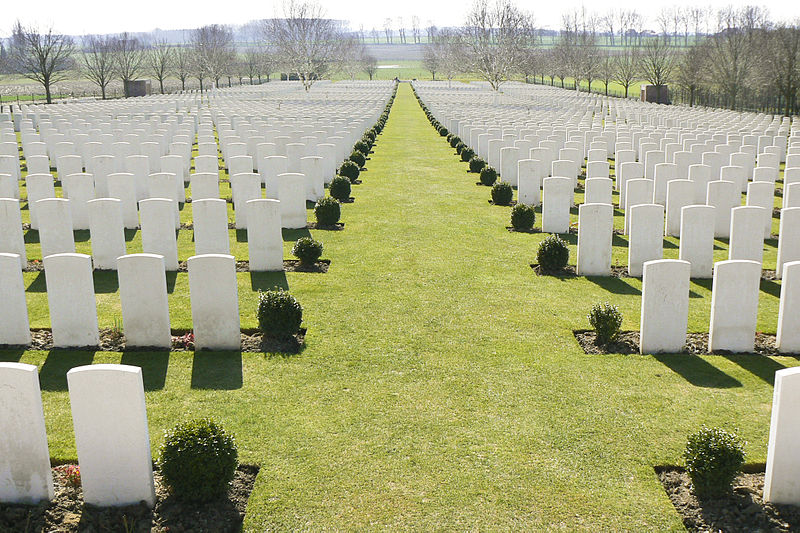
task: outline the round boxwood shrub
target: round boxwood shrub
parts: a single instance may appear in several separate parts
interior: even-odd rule
[[[491,192],[492,202],[496,205],[500,205],[505,206],[510,205],[513,197],[513,190],[510,184],[503,182],[499,183],[495,183],[492,188]]]
[[[359,168],[364,167],[366,160],[364,154],[360,151],[354,150],[349,157],[349,160],[355,163]]]
[[[446,136],[448,134],[448,130],[444,126],[440,126],[438,130],[440,135],[442,136]]]
[[[234,476],[238,461],[238,452],[233,436],[211,419],[203,418],[179,424],[165,434],[164,444],[161,449],[158,465],[163,480],[177,499],[193,501],[206,501],[223,496]]]
[[[349,160],[345,160],[342,164],[339,169],[338,174],[347,178],[352,182],[355,182],[358,178],[360,173],[360,169],[358,165],[354,162]]]
[[[469,166],[470,172],[479,173],[487,166],[485,161],[477,155],[473,155],[469,160]],[[464,156],[463,151],[462,153],[462,159]]]
[[[518,203],[512,208],[511,215],[511,224],[514,229],[518,231],[526,231],[532,229],[535,222],[535,211],[533,207],[525,204]]]
[[[450,134],[453,136],[449,138],[449,143],[451,147],[456,148],[457,145],[462,142],[460,138],[458,136]]]
[[[460,155],[465,148],[467,147],[465,143],[459,141],[455,147],[456,153]]]
[[[703,427],[700,431],[689,436],[684,455],[687,474],[691,477],[694,493],[701,497],[714,497],[723,495],[729,491],[732,483],[740,472],[745,458],[743,443],[737,435],[718,428]]]
[[[329,186],[329,192],[331,197],[342,202],[346,201],[349,199],[351,191],[351,184],[349,179],[343,176],[334,177]]]
[[[450,146],[454,146],[453,142],[454,134],[452,133],[448,133],[447,137],[446,135],[446,140],[452,145]]]
[[[370,146],[365,142],[366,141],[360,140],[355,143],[353,147],[355,152],[356,151],[361,152],[364,156],[368,155],[368,154],[370,150]]]
[[[471,161],[474,155],[474,150],[469,147],[470,146],[466,146],[460,151],[460,155],[461,161],[466,162]]]
[[[480,171],[480,181],[483,185],[490,186],[494,185],[497,179],[497,173],[495,169],[487,165],[483,167]]]
[[[375,127],[371,128],[373,129],[367,131],[363,136],[368,138],[370,142],[374,143],[375,140],[377,136],[377,132],[375,131]]]
[[[308,266],[313,265],[322,254],[323,250],[323,244],[320,242],[315,240],[311,237],[302,237],[297,240],[292,249],[292,254],[300,260],[301,265]]]
[[[623,317],[617,306],[606,303],[595,303],[591,309],[587,317],[591,326],[596,330],[596,344],[606,344],[613,341],[618,337],[622,323]]]
[[[339,221],[341,214],[341,207],[339,201],[331,197],[324,197],[317,202],[314,208],[314,212],[317,224],[321,226],[333,226]]]
[[[303,309],[299,302],[287,291],[279,289],[263,292],[259,291],[257,315],[260,330],[265,337],[282,340],[289,339],[300,331]]]
[[[554,234],[544,239],[540,244],[537,253],[537,261],[541,268],[546,272],[558,272],[566,267],[569,259],[569,250],[567,244],[558,235]]]

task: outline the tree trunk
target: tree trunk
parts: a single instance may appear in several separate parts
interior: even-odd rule
[[[201,78],[199,78],[200,90],[202,95],[204,88],[203,83],[203,79]]]
[[[46,96],[46,103],[48,104],[52,103],[51,93],[49,80],[44,83],[44,85]]]
[[[182,78],[181,80],[182,86],[182,90],[186,91],[185,90],[185,78]]]
[[[160,88],[160,92],[161,94],[165,94],[164,87],[163,78],[160,78],[159,80]]]
[[[104,85],[102,86],[101,87],[101,96],[102,100],[105,100],[106,98],[106,86]]]

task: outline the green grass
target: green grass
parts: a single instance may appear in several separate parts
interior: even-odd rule
[[[298,355],[186,353],[0,352],[0,357],[39,365],[51,456],[58,460],[76,458],[64,372],[74,365],[124,362],[143,366],[151,441],[155,453],[162,442],[164,430],[189,417],[212,415],[236,435],[242,461],[262,466],[248,506],[244,530],[488,530],[681,531],[683,526],[652,470],[654,465],[679,463],[687,435],[705,424],[736,429],[747,442],[748,462],[765,461],[774,370],[799,364],[794,357],[661,355],[657,356],[585,356],[571,331],[588,327],[586,313],[595,301],[612,301],[625,314],[624,329],[638,329],[641,281],[630,279],[537,277],[528,266],[543,235],[507,232],[510,209],[488,205],[489,188],[478,186],[446,142],[430,127],[406,84],[402,84],[386,128],[353,195],[356,203],[343,205],[344,232],[310,232],[325,243],[325,256],[332,261],[328,274],[287,273],[264,281],[238,273],[242,327],[255,326],[256,285],[283,282],[304,306],[308,347]],[[706,332],[710,307],[710,282],[691,283],[689,330]],[[170,300],[173,327],[190,328],[187,274],[177,274]],[[758,330],[776,330],[779,283],[762,283]],[[48,324],[43,279],[26,273],[32,326]],[[101,322],[109,326],[120,305],[112,275],[98,298]],[[181,259],[192,254],[190,236],[181,231]],[[615,242],[614,263],[625,263],[624,239]],[[237,259],[246,257],[246,245],[232,242]],[[767,244],[767,263],[774,262],[774,243]],[[678,250],[667,245],[666,257],[674,257]],[[138,235],[128,244],[135,252]]]

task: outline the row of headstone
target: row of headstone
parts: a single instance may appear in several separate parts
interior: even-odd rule
[[[141,368],[127,365],[101,364],[73,368],[66,373],[84,503],[97,506],[125,506],[145,502],[151,509],[155,503],[155,491],[143,381]],[[29,364],[0,362],[0,399],[4,408],[0,411],[0,481],[0,503],[35,504],[53,499],[54,489],[37,366]]]
[[[237,350],[241,347],[236,264],[233,256],[222,254],[202,254],[188,258],[189,287],[196,349]],[[97,346],[99,342],[98,320],[90,256],[76,253],[61,253],[47,256],[43,259],[53,343],[56,348]],[[124,332],[127,346],[171,348],[169,311],[164,256],[155,254],[144,253],[120,256],[116,258]],[[4,304],[0,309],[0,345],[29,345],[31,340],[24,286],[18,255],[0,253],[0,291]]]

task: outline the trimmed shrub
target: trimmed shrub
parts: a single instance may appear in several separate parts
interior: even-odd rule
[[[462,142],[460,138],[458,136],[450,134],[453,136],[449,138],[449,143],[451,147],[456,148],[458,144]]]
[[[349,179],[343,176],[334,177],[329,186],[329,190],[330,196],[342,202],[346,201],[349,199],[351,192],[351,184]]]
[[[438,129],[439,133],[441,136],[445,136],[448,134],[448,130],[444,126],[440,126]]]
[[[558,272],[566,267],[569,259],[569,250],[567,244],[557,234],[552,234],[546,238],[541,242],[537,251],[537,261],[541,268],[546,272]]]
[[[494,185],[497,179],[497,174],[496,170],[492,167],[485,165],[480,171],[480,181],[483,185],[490,186]]]
[[[487,166],[485,161],[477,155],[473,155],[469,160],[469,171],[475,173],[479,173]],[[462,153],[462,159],[464,156],[463,151]]]
[[[465,147],[460,151],[460,155],[461,161],[466,162],[471,161],[474,155],[474,150],[470,148],[471,147],[465,145]]]
[[[710,428],[704,427],[699,431],[689,436],[684,455],[687,474],[691,477],[694,493],[701,497],[714,497],[723,495],[730,491],[732,483],[740,472],[745,459],[744,444],[736,434],[728,432],[720,428]]]
[[[322,254],[323,250],[323,244],[320,242],[315,240],[311,237],[302,237],[297,240],[292,249],[292,254],[299,259],[301,264],[307,266],[313,265]]]
[[[356,151],[361,152],[364,156],[368,155],[370,150],[370,146],[364,141],[360,140],[355,143],[353,147],[355,152]]]
[[[211,419],[202,418],[179,424],[165,434],[158,464],[164,482],[178,499],[193,501],[206,501],[223,496],[234,476],[238,461],[238,452],[233,436]]]
[[[517,203],[512,209],[511,214],[511,224],[514,229],[518,231],[524,231],[532,229],[535,222],[535,209],[529,205]]]
[[[359,168],[364,167],[366,160],[364,154],[360,151],[354,150],[349,157],[349,160],[355,163]]]
[[[371,128],[373,129],[367,131],[364,135],[364,137],[367,137],[373,144],[377,136],[377,132],[375,131],[375,127]]]
[[[503,182],[499,183],[495,183],[492,188],[491,192],[492,202],[496,205],[500,205],[505,206],[510,205],[513,197],[513,190],[510,184]]]
[[[323,226],[333,226],[339,221],[341,214],[341,207],[339,201],[331,197],[325,197],[316,202],[314,209],[314,214],[318,225]]]
[[[466,144],[462,142],[458,142],[456,146],[455,147],[456,153],[460,155],[462,152],[467,146]]]
[[[623,316],[616,306],[609,303],[595,303],[591,309],[587,317],[591,326],[595,329],[596,335],[596,343],[601,344],[606,344],[613,341],[618,337],[623,320]]]
[[[448,133],[448,136],[447,134],[446,138],[449,144],[454,147],[453,138],[455,137],[453,133]]]
[[[360,169],[358,165],[354,162],[349,160],[345,160],[342,164],[339,169],[338,174],[347,178],[352,182],[355,182],[358,178],[360,173]]]
[[[283,340],[288,339],[299,332],[302,321],[303,308],[297,300],[287,291],[279,289],[263,292],[259,291],[257,314],[259,328],[265,337]]]

